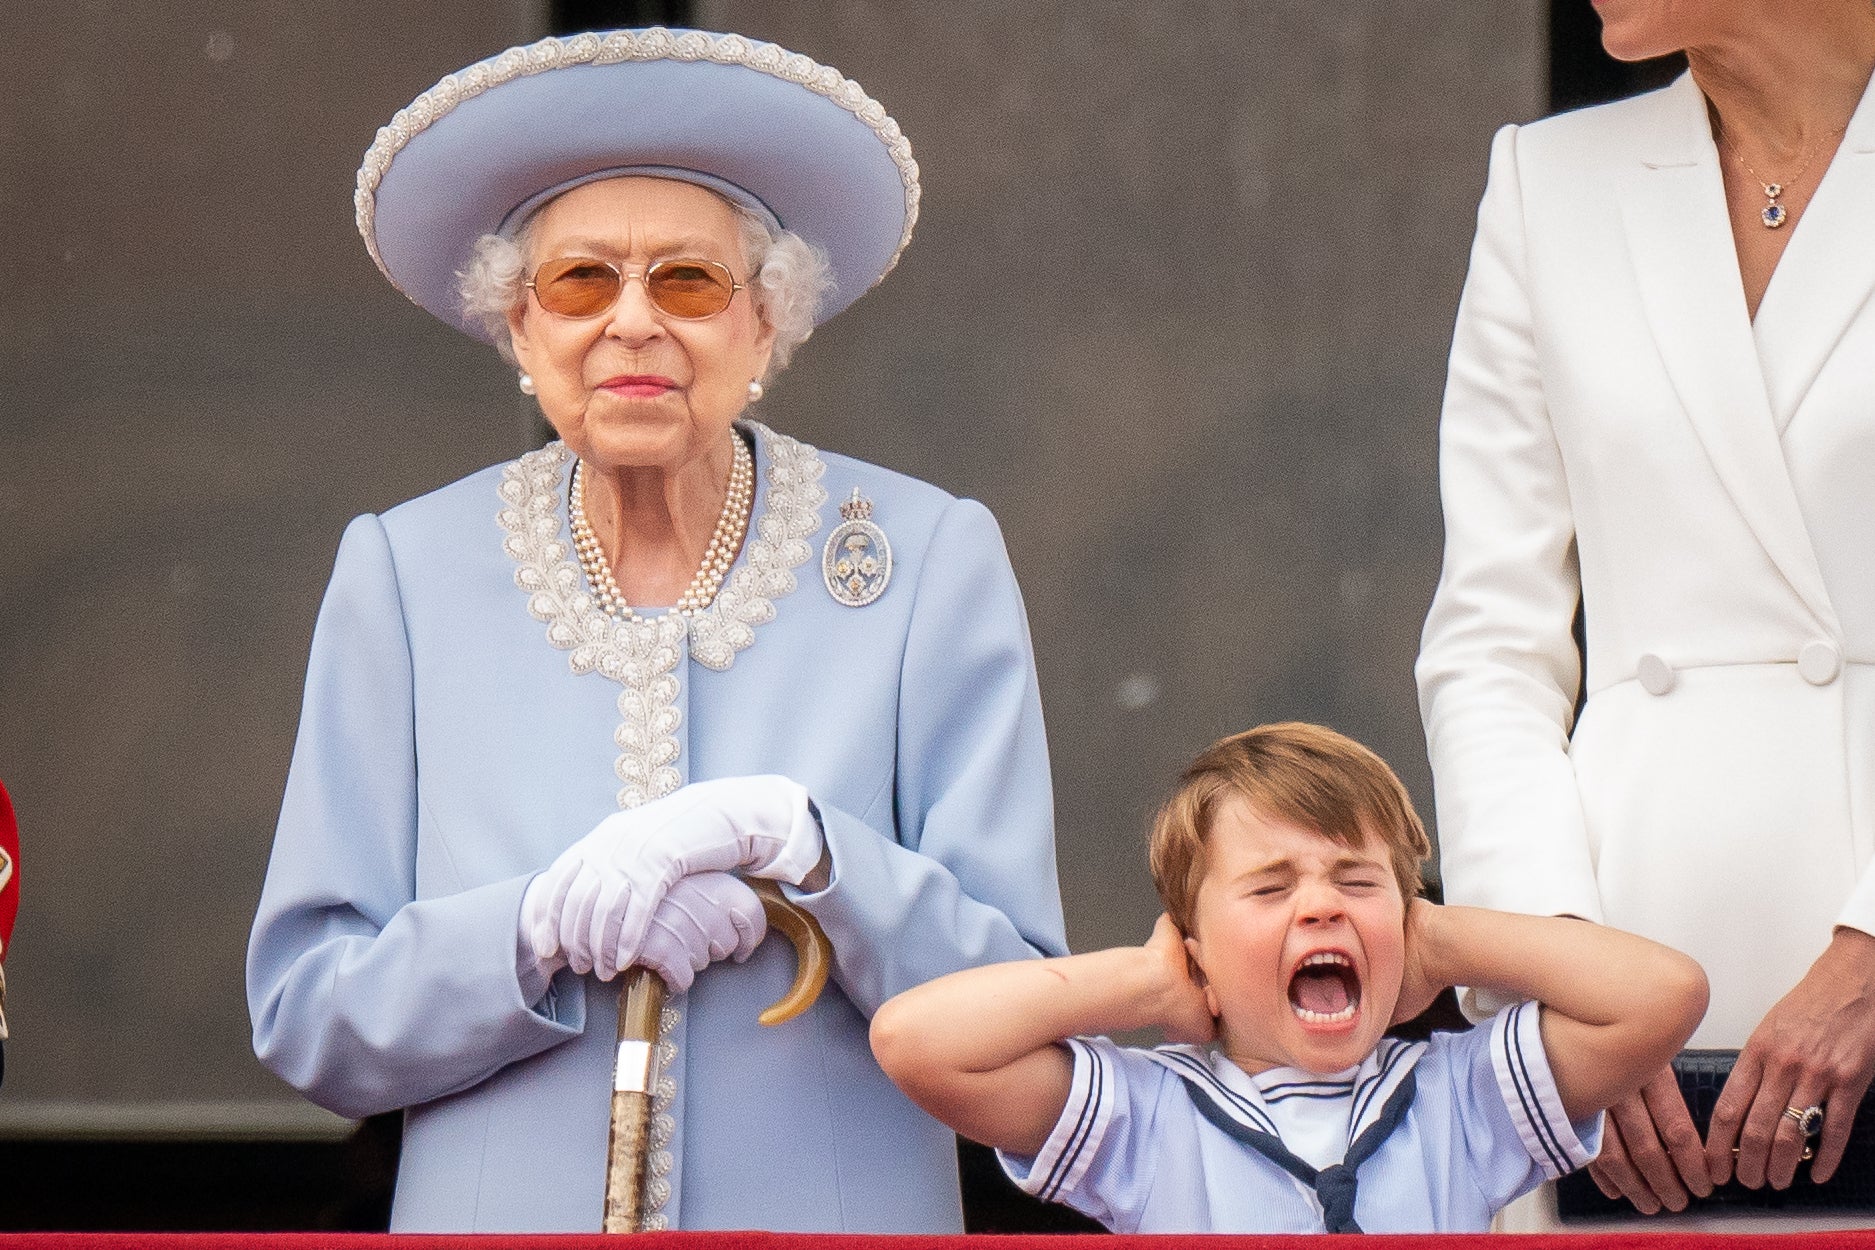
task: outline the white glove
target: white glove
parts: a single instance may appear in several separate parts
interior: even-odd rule
[[[607,817],[529,883],[521,909],[521,926],[543,968],[560,956],[576,973],[592,972],[604,981],[639,960],[648,925],[660,901],[679,878],[695,873],[733,870],[796,884],[818,864],[825,843],[805,789],[786,777],[769,775],[719,779],[692,784],[664,798]]]
[[[674,993],[688,990],[696,975],[711,963],[728,957],[741,964],[753,953],[766,935],[767,923],[762,901],[744,882],[729,873],[711,871],[683,877],[673,884],[654,912],[636,963],[655,971]]]
[[[670,888],[654,912],[639,956],[631,962],[655,971],[675,993],[687,990],[698,972],[724,957],[743,963],[764,940],[768,926],[762,900],[739,878],[726,872],[704,872],[678,879]],[[543,984],[569,963],[563,952],[544,959],[535,957],[530,936],[523,930],[520,942],[521,959],[538,967]]]

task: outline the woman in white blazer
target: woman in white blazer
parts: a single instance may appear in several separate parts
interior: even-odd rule
[[[1728,1180],[1788,1187],[1822,1108],[1813,1179],[1837,1170],[1856,1106],[1875,1071],[1875,562],[1875,9],[1867,0],[1792,5],[1742,0],[1663,5],[1639,0],[1597,0],[1609,52],[1627,60],[1685,50],[1692,72],[1646,96],[1498,132],[1454,340],[1440,436],[1447,551],[1416,671],[1436,788],[1443,880],[1448,901],[1607,922],[1690,952],[1710,973],[1713,1008],[1691,1044],[1744,1050],[1702,1144],[1668,1071],[1612,1114],[1596,1180],[1651,1214]],[[1586,679],[1571,628],[1579,600],[1586,620]]]

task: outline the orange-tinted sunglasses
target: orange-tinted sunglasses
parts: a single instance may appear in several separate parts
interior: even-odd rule
[[[648,299],[656,310],[675,319],[698,320],[714,316],[728,307],[737,291],[744,289],[725,265],[709,259],[675,258],[656,261],[640,273],[625,273],[616,264],[595,258],[574,256],[551,259],[541,264],[527,283],[545,311],[570,318],[590,318],[606,312],[613,306],[629,277],[642,279]]]

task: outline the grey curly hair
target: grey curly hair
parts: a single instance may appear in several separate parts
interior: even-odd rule
[[[820,302],[834,284],[826,255],[798,235],[785,229],[775,234],[756,213],[731,201],[740,229],[742,247],[752,276],[745,280],[759,318],[776,332],[772,354],[762,382],[772,381],[788,364],[795,349],[811,336]],[[532,227],[531,219],[512,238],[488,233],[477,240],[468,266],[458,274],[458,292],[471,319],[483,328],[506,362],[515,364],[508,323],[509,312],[525,298]]]

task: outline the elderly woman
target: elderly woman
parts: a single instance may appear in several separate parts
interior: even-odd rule
[[[1607,50],[1628,60],[1685,50],[1691,73],[1660,92],[1498,133],[1454,343],[1441,431],[1446,564],[1425,632],[1418,674],[1437,792],[1444,883],[1450,901],[1605,921],[1691,952],[1710,973],[1712,1008],[1692,1045],[1740,1051],[1703,1141],[1670,1070],[1613,1112],[1595,1178],[1647,1212],[1678,1208],[1734,1178],[1805,1204],[1838,1169],[1875,1176],[1875,1141],[1845,1158],[1851,1122],[1875,1069],[1875,312],[1875,7],[1866,0],[1779,4],[1756,0],[1597,0]],[[1586,683],[1570,628],[1579,599],[1586,619]],[[1572,726],[1579,685],[1587,705]]]
[[[867,1018],[899,990],[967,965],[1062,951],[1046,748],[1023,608],[995,523],[982,506],[772,431],[747,412],[814,323],[847,306],[894,265],[915,219],[918,171],[895,123],[851,81],[771,44],[656,29],[543,40],[448,76],[380,132],[359,176],[359,226],[387,278],[430,312],[509,351],[560,441],[347,528],[314,636],[298,742],[248,960],[256,1053],[317,1103],[349,1116],[406,1110],[394,1229],[598,1231],[604,1195],[621,970],[644,965],[668,982],[652,1088],[647,1227],[959,1231],[954,1138],[899,1095],[868,1053]],[[764,912],[743,876],[775,881],[832,939],[832,985],[800,1019],[764,1029],[757,1013],[787,989],[794,965],[785,943],[761,944]]]

